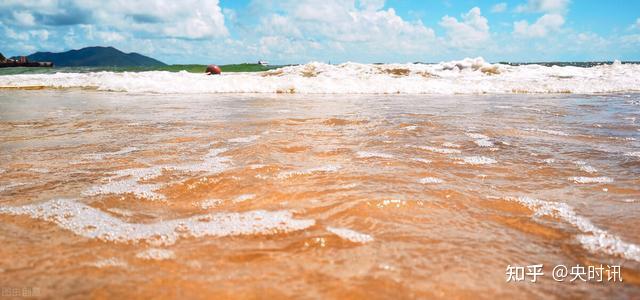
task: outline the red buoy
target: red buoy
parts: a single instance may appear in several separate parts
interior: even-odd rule
[[[221,74],[221,70],[219,66],[215,65],[211,64],[213,65],[208,65],[206,69],[206,73],[209,75],[216,74]]]

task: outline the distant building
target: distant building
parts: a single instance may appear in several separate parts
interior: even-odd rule
[[[28,60],[26,56],[20,56],[18,59],[18,63],[28,63]]]
[[[263,66],[268,66],[269,64],[267,61],[259,60],[258,63],[259,64]]]

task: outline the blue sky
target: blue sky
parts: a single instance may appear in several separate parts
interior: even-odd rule
[[[433,62],[481,56],[490,61],[527,61],[640,60],[640,1],[552,0],[499,0],[491,1],[469,0],[425,0],[421,1],[399,0],[162,0],[145,1],[125,0],[100,1],[85,0],[3,0],[0,4],[0,51],[7,56],[32,53],[36,51],[61,51],[95,45],[114,46],[126,52],[138,52],[171,63],[228,63],[253,62],[261,59],[276,63],[300,63],[318,61],[337,63],[346,61],[369,62]]]

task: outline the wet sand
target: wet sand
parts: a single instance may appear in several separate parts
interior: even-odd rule
[[[496,297],[551,298],[632,298],[640,295],[640,119],[640,95],[479,95],[475,96],[327,95],[169,95],[114,93],[83,90],[0,91],[0,282],[3,288],[38,288],[39,295],[54,298],[297,298],[492,298]],[[549,273],[555,265],[621,265],[623,282],[555,282]],[[545,275],[536,282],[506,282],[506,266],[544,264]]]

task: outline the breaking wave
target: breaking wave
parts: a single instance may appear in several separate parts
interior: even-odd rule
[[[0,88],[83,88],[107,91],[166,93],[284,93],[319,94],[475,94],[489,93],[494,94],[517,93],[567,93],[584,94],[640,91],[640,64],[622,64],[617,61],[611,65],[600,65],[587,68],[571,66],[544,66],[535,64],[514,66],[503,64],[491,64],[480,58],[467,58],[463,60],[430,64],[371,64],[349,63],[334,65],[315,62],[254,73],[226,73],[220,76],[209,76],[194,73],[157,71],[141,72],[104,72],[6,75],[0,77]]]

